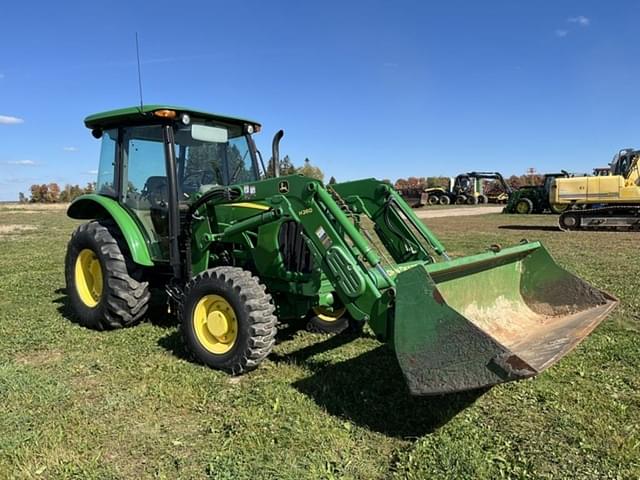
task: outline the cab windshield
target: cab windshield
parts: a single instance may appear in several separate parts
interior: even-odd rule
[[[216,185],[228,185],[258,180],[258,176],[250,143],[241,126],[212,124],[214,123],[201,124],[195,123],[174,128],[175,149],[178,172],[178,182],[182,193],[188,196],[193,193],[199,192],[203,193]]]

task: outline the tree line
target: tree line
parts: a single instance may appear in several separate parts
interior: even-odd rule
[[[62,203],[71,202],[77,197],[81,195],[95,192],[95,182],[90,182],[84,187],[77,185],[66,184],[62,190],[57,183],[53,182],[52,183],[31,185],[29,192],[29,198],[22,192],[19,193],[19,203]]]
[[[84,194],[95,192],[96,182],[89,182],[84,188],[78,185],[74,185],[66,184],[63,189],[55,182],[50,183],[31,185],[28,196],[21,192],[19,194],[19,202],[24,203],[58,203],[71,202],[77,197]],[[280,159],[279,165],[280,175],[285,175],[300,174],[323,181],[325,176],[322,170],[318,167],[313,165],[308,158],[305,158],[302,166],[296,167],[288,155]],[[267,170],[269,176],[273,176],[273,162],[270,158]],[[336,183],[335,177],[331,177],[329,183]],[[243,180],[242,176],[238,176],[239,181]]]
[[[71,202],[80,195],[95,192],[95,182],[89,182],[84,188],[78,185],[66,184],[62,190],[56,182],[45,184],[35,184],[30,187],[30,195],[28,199],[23,192],[19,193],[19,202],[46,203]],[[450,178],[442,176],[433,177],[417,177],[399,178],[394,185],[396,189],[401,190],[413,189],[420,190],[439,187],[448,189]],[[296,174],[300,174],[323,181],[325,177],[324,172],[318,167],[313,165],[308,158],[305,158],[303,165],[299,167],[295,166],[289,156],[285,155],[279,162],[279,170],[281,176]],[[536,175],[512,175],[504,180],[514,189],[525,186],[542,184],[543,176],[535,174]],[[494,181],[484,182],[484,194],[491,194],[501,190],[500,185]],[[273,160],[269,159],[267,170],[269,176],[274,175]],[[329,180],[329,184],[337,183],[333,175]],[[391,183],[388,179],[384,181]]]
[[[295,166],[288,155],[285,155],[279,162],[279,172],[281,176],[299,174],[322,181],[324,181],[324,173],[320,168],[311,164],[309,158],[305,158],[303,165],[300,168]],[[273,158],[270,158],[267,168],[268,177],[275,175]],[[336,183],[334,177],[330,177],[335,181],[332,183]]]

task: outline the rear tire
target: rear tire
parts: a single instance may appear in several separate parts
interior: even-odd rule
[[[275,336],[277,332],[277,322],[271,297],[257,278],[248,271],[235,267],[218,267],[201,272],[187,284],[183,301],[179,314],[182,337],[187,350],[195,360],[208,366],[234,375],[238,375],[256,368],[270,353],[275,343]]]
[[[428,204],[431,205],[435,205],[439,203],[439,201],[438,196],[434,195],[429,195],[428,198]]]
[[[526,198],[521,198],[516,204],[515,209],[516,213],[521,214],[530,214],[533,212],[534,208],[533,203],[530,199]]]
[[[143,281],[143,269],[132,261],[125,241],[122,237],[118,227],[112,220],[99,220],[80,225],[74,232],[68,244],[65,262],[65,275],[67,290],[71,306],[80,324],[91,329],[100,330],[121,328],[131,326],[137,323],[144,317],[149,305],[150,295],[148,282]]]
[[[468,196],[466,200],[466,204],[470,205],[474,205],[478,204],[478,199],[476,196],[472,195],[470,196]]]
[[[477,200],[478,200],[478,204],[488,204],[489,202],[488,198],[486,195],[482,194],[480,195],[478,195]]]
[[[448,195],[441,195],[439,198],[439,204],[442,205],[449,205],[451,202],[451,200]]]
[[[467,201],[467,197],[463,195],[460,195],[456,197],[455,202],[456,205],[461,205],[466,203]]]

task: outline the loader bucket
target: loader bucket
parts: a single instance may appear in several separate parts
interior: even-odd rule
[[[475,389],[534,376],[555,363],[570,351],[596,327],[618,303],[617,299],[595,288],[557,265],[541,244],[536,242],[441,263],[416,266],[397,275],[396,305],[393,329],[395,352],[411,393],[415,395],[431,395]]]

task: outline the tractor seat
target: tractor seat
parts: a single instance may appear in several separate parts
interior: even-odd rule
[[[153,206],[157,207],[166,206],[168,199],[168,184],[167,177],[163,176],[150,176],[147,180],[141,193],[150,203]]]

